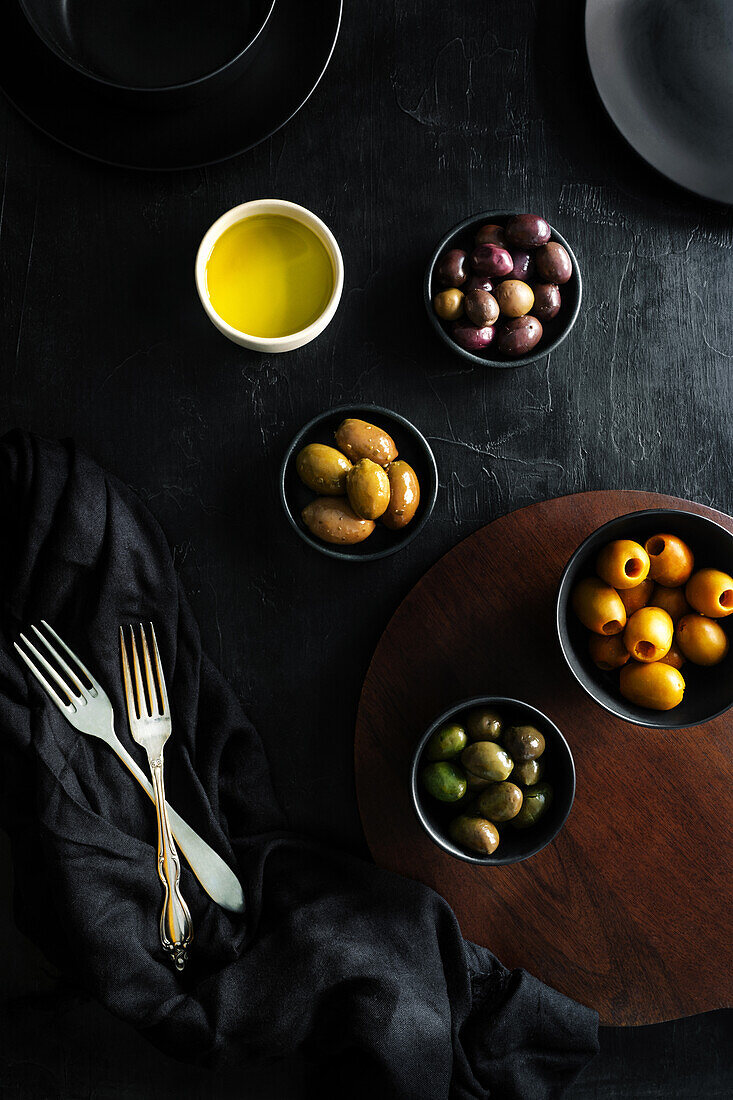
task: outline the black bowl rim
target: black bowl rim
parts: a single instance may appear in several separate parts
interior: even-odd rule
[[[439,485],[437,465],[434,454],[427,439],[419,429],[402,415],[385,407],[371,404],[354,402],[333,407],[318,414],[305,424],[294,437],[285,452],[280,471],[280,498],[288,520],[295,531],[307,544],[325,555],[340,560],[354,562],[370,562],[385,558],[405,548],[417,537],[431,516],[436,502]],[[286,474],[292,455],[307,434],[325,420],[332,416],[349,412],[368,410],[370,414],[385,415],[396,420],[415,437],[424,449],[432,477],[430,497],[420,497],[424,506],[422,514],[416,523],[410,525],[403,539],[397,536],[394,543],[380,551],[362,554],[347,554],[326,543],[322,543],[301,526],[293,512],[286,491]]]
[[[65,65],[86,79],[101,86],[121,92],[150,97],[189,90],[204,84],[237,65],[262,37],[273,13],[277,0],[265,0],[267,6],[262,19],[256,31],[238,52],[222,65],[191,80],[180,83],[155,86],[140,86],[130,85],[111,80],[78,63],[73,57],[58,49],[55,43],[38,24],[26,5],[25,0],[18,0],[19,6],[28,23],[41,43]]]
[[[576,255],[566,239],[551,224],[551,237],[563,246],[568,252],[573,264],[573,276],[577,281],[577,301],[564,329],[555,339],[532,354],[514,359],[502,360],[485,358],[464,349],[454,342],[435,313],[432,307],[431,287],[434,268],[440,255],[452,238],[463,232],[474,224],[490,222],[491,218],[508,218],[514,216],[518,211],[486,211],[470,216],[459,223],[446,233],[434,251],[426,270],[423,287],[423,298],[427,314],[434,329],[449,348],[464,359],[479,366],[500,369],[510,369],[528,365],[552,353],[567,337],[576,323],[582,302],[583,285],[581,272]]]
[[[569,602],[566,592],[569,582],[569,574],[574,565],[583,555],[590,540],[608,528],[624,520],[635,518],[643,519],[655,516],[669,516],[684,514],[720,530],[733,541],[733,534],[715,520],[683,508],[660,508],[658,509],[643,509],[618,516],[607,521],[588,535],[572,554],[564,568],[558,587],[556,599],[556,630],[560,647],[567,665],[576,680],[591,699],[604,710],[631,725],[660,730],[673,730],[690,729],[714,720],[727,712],[733,705],[733,692],[730,702],[719,710],[696,721],[673,723],[652,717],[641,716],[633,720],[619,710],[607,704],[597,697],[581,679],[574,665],[572,654],[567,651],[563,637]],[[565,616],[560,605],[565,596]],[[670,715],[673,711],[661,712]]]
[[[554,841],[566,824],[574,803],[576,788],[576,772],[574,759],[569,743],[559,728],[546,714],[527,702],[511,697],[491,695],[471,697],[454,704],[435,719],[428,727],[420,738],[413,752],[410,770],[410,780],[413,808],[420,823],[429,838],[448,855],[465,862],[481,866],[507,866],[533,857]],[[525,853],[509,858],[505,857],[497,858],[493,856],[479,857],[448,845],[440,833],[432,827],[422,810],[419,793],[418,776],[418,765],[428,739],[437,728],[461,711],[477,706],[510,706],[522,709],[552,728],[561,743],[565,747],[570,767],[571,791],[568,805],[554,832],[541,843]]]

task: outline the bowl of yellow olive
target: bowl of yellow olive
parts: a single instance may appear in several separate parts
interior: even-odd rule
[[[375,561],[406,547],[423,528],[433,510],[438,490],[437,466],[431,447],[420,431],[403,416],[379,406],[347,406],[336,407],[313,418],[292,440],[283,459],[280,480],[281,499],[290,524],[303,540],[325,555],[342,560]]]
[[[556,837],[568,818],[575,795],[575,768],[570,748],[560,730],[541,712],[523,701],[501,696],[481,696],[459,702],[439,716],[422,736],[412,757],[411,788],[414,807],[422,826],[434,842],[450,855],[468,862],[492,866],[518,862],[538,853]]]
[[[582,543],[565,568],[557,598],[557,627],[561,648],[571,671],[593,699],[611,713],[636,724],[661,729],[678,729],[706,722],[725,712],[733,703],[733,535],[711,519],[683,510],[659,509],[631,513],[604,524]]]
[[[582,294],[582,282],[578,261],[566,239],[540,214],[497,211],[475,214],[452,228],[438,244],[427,267],[424,282],[424,301],[428,316],[436,332],[453,352],[476,365],[499,367],[524,366],[555,350],[566,339],[578,316]]]

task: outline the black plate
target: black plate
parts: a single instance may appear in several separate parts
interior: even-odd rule
[[[537,854],[557,836],[567,820],[574,800],[576,781],[574,760],[566,739],[554,723],[540,711],[528,704],[512,698],[495,696],[481,696],[461,701],[440,715],[430,726],[418,742],[412,758],[410,783],[413,805],[421,824],[434,843],[451,855],[466,862],[489,866],[499,866],[518,862]],[[508,725],[531,724],[543,733],[546,743],[545,755],[546,773],[543,777],[553,787],[553,800],[545,815],[532,827],[521,830],[513,829],[509,823],[500,827],[500,844],[493,855],[480,856],[454,844],[447,832],[450,821],[461,812],[457,804],[440,803],[425,792],[420,781],[424,750],[433,733],[447,722],[458,721],[469,710],[479,706],[495,709]]]
[[[419,534],[433,511],[438,491],[438,474],[434,455],[426,439],[416,427],[399,414],[378,406],[343,405],[329,410],[317,416],[303,427],[291,442],[285,454],[281,468],[280,481],[281,500],[289,522],[302,539],[319,552],[336,559],[362,562],[379,560],[404,548]],[[306,444],[319,443],[335,446],[334,433],[343,419],[349,417],[363,419],[386,431],[394,441],[400,457],[412,466],[420,484],[420,502],[413,521],[400,531],[391,531],[378,522],[372,534],[363,542],[353,545],[338,545],[326,543],[312,535],[301,519],[301,511],[317,496],[301,482],[296,469],[297,455]]]
[[[659,729],[681,729],[712,720],[733,705],[733,647],[719,665],[707,668],[684,663],[682,673],[686,686],[682,702],[672,710],[661,712],[633,705],[620,694],[617,673],[603,672],[594,665],[588,652],[588,632],[571,610],[570,599],[576,580],[593,575],[595,558],[604,545],[617,539],[632,539],[642,544],[654,534],[666,532],[677,535],[689,545],[695,556],[695,568],[712,567],[733,574],[733,535],[712,520],[694,513],[670,509],[653,509],[628,514],[610,521],[596,530],[578,548],[567,564],[560,583],[557,600],[557,627],[561,648],[570,669],[580,684],[597,703],[616,716],[638,725]],[[724,618],[718,621],[730,636],[733,625]]]
[[[280,128],[302,107],[319,82],[331,58],[340,27],[342,0],[320,0],[317,13],[301,0],[278,0],[257,57],[238,79],[202,103],[175,111],[145,112],[94,93],[88,83],[42,44],[15,3],[4,4],[0,40],[0,87],[22,115],[54,139],[84,155],[110,164],[148,170],[174,170],[201,166],[228,159],[256,145]]]

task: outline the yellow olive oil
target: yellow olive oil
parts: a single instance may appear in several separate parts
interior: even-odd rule
[[[321,315],[329,302],[334,288],[334,272],[329,253],[319,238],[310,228],[290,217],[278,214],[263,214],[252,216],[230,226],[215,242],[206,265],[206,287],[212,306],[222,319],[241,332],[261,338],[283,337],[305,329]]]

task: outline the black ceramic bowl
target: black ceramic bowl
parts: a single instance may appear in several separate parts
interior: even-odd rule
[[[325,555],[343,560],[368,562],[378,560],[405,548],[421,531],[433,510],[438,491],[438,475],[434,455],[426,439],[416,427],[399,414],[378,406],[343,405],[318,415],[305,425],[290,443],[283,460],[280,479],[281,499],[289,522],[304,541]],[[324,542],[311,534],[301,519],[301,510],[317,496],[301,482],[296,469],[296,458],[302,448],[312,442],[335,446],[334,433],[343,419],[351,417],[366,420],[385,430],[394,440],[400,457],[413,467],[420,485],[420,502],[413,521],[400,531],[391,531],[378,522],[372,534],[360,544],[340,546]]]
[[[510,218],[521,211],[490,211],[473,215],[452,228],[443,238],[435,249],[427,268],[424,281],[424,303],[431,324],[445,344],[456,354],[475,365],[502,368],[525,366],[547,355],[558,347],[567,337],[579,314],[582,294],[582,279],[577,259],[570,246],[563,236],[551,226],[551,240],[559,243],[568,251],[573,265],[573,273],[568,283],[560,287],[562,302],[561,309],[556,317],[543,325],[543,336],[536,348],[530,353],[522,357],[512,358],[503,355],[492,345],[480,353],[467,352],[453,340],[450,334],[450,322],[443,322],[434,311],[432,301],[434,294],[444,287],[434,285],[434,270],[440,258],[447,249],[458,248],[470,253],[474,246],[475,233],[483,226],[489,224],[505,225]]]
[[[563,573],[557,597],[557,629],[561,647],[569,667],[580,684],[597,703],[616,716],[638,725],[659,729],[681,729],[708,721],[725,712],[733,703],[733,648],[719,665],[707,669],[685,662],[682,672],[686,685],[683,701],[672,710],[661,712],[637,706],[624,699],[618,688],[619,672],[603,672],[591,661],[588,651],[588,631],[575,616],[570,605],[571,594],[576,582],[584,577],[594,575],[594,563],[599,550],[609,542],[622,538],[633,539],[643,545],[648,538],[657,533],[675,534],[688,543],[695,556],[695,568],[711,566],[733,574],[733,535],[712,520],[684,510],[659,509],[635,512],[617,518],[600,527],[583,542],[572,556]],[[722,619],[721,624],[730,636],[733,632],[733,624]]]
[[[434,843],[451,855],[466,862],[489,866],[499,866],[521,861],[538,853],[554,839],[563,827],[569,815],[575,796],[575,766],[569,746],[564,736],[549,718],[531,705],[512,698],[493,696],[479,696],[457,703],[438,717],[423,734],[414,751],[411,767],[411,790],[414,807],[421,824]],[[450,821],[461,812],[458,803],[440,803],[425,792],[420,781],[424,750],[432,734],[446,722],[459,721],[468,710],[479,705],[496,709],[509,725],[530,724],[541,730],[546,742],[545,754],[546,772],[542,779],[553,786],[553,799],[549,809],[536,825],[523,830],[514,829],[509,822],[500,828],[500,844],[492,855],[482,857],[454,844],[447,832]]]
[[[201,101],[240,75],[256,54],[277,0],[147,0],[19,0],[20,7],[37,36],[56,57],[91,88],[142,107],[173,108]]]

